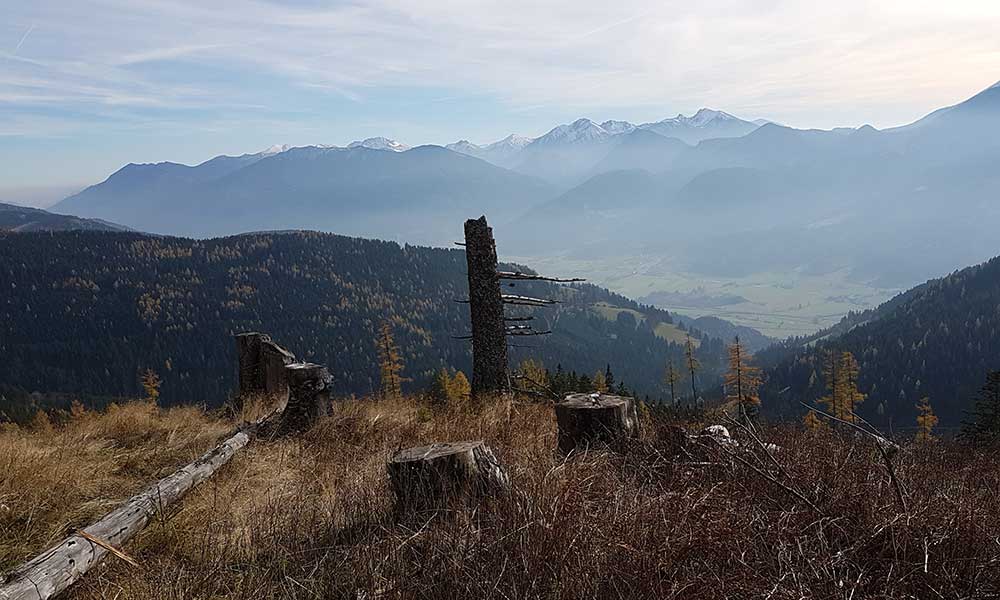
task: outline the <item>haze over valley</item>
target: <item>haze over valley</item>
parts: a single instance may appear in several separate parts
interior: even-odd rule
[[[549,271],[583,277],[641,301],[693,317],[712,315],[755,328],[774,338],[804,335],[834,324],[846,313],[872,307],[919,282],[989,258],[997,252],[994,234],[1000,211],[992,199],[1000,188],[1000,87],[995,85],[954,106],[942,108],[906,126],[878,130],[870,126],[803,131],[759,119],[749,121],[712,108],[643,124],[582,119],[556,126],[536,139],[514,134],[481,147],[464,140],[443,146],[415,146],[378,136],[338,146],[274,147],[262,152],[216,158],[192,167],[177,163],[131,164],[51,207],[53,211],[102,220],[153,233],[205,238],[259,230],[307,229],[444,247],[456,239],[456,215],[490,215],[505,257]]]

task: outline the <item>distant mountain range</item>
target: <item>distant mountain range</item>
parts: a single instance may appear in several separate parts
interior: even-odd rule
[[[128,231],[127,227],[96,219],[84,219],[74,216],[57,214],[38,209],[0,203],[0,231],[19,232],[52,231],[84,230],[107,231]]]
[[[744,120],[714,109],[638,125],[620,121],[595,122],[585,119],[558,126],[536,139],[513,136],[481,147],[462,140],[448,146],[409,146],[386,138],[372,138],[342,147],[277,148],[236,157],[221,156],[196,166],[166,163],[126,166],[102,182],[64,200],[53,210],[109,221],[149,232],[204,237],[258,230],[309,229],[435,245],[451,244],[464,218],[487,213],[498,234],[517,255],[640,256],[664,261],[673,270],[719,278],[771,272],[817,275],[843,271],[866,285],[895,289],[992,257],[999,249],[995,234],[1000,222],[1000,87],[993,86],[963,103],[936,111],[911,125],[881,131],[869,126],[828,130],[798,130],[773,123]]]

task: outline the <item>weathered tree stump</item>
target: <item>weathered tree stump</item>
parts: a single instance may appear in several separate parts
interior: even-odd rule
[[[331,405],[330,389],[332,382],[332,377],[326,367],[311,363],[294,363],[284,367],[289,389],[289,397],[278,428],[278,433],[282,435],[302,432],[310,428],[318,418],[329,415]]]
[[[599,393],[578,393],[569,395],[561,402],[555,405],[555,410],[558,428],[558,445],[561,452],[568,453],[577,448],[584,448],[596,443],[612,444],[622,439],[635,436],[638,430],[637,414],[634,399],[626,397]]]
[[[437,506],[451,498],[460,497],[479,497],[496,495],[507,491],[510,486],[509,478],[490,448],[481,441],[464,441],[451,443],[439,443],[428,446],[400,450],[393,456],[388,464],[390,483],[397,500],[397,506],[405,509]]]
[[[235,403],[237,410],[241,409],[246,399],[256,396],[270,396],[283,400],[288,396],[288,385],[285,370],[286,366],[295,362],[294,355],[271,340],[269,335],[253,332],[236,334],[238,362],[238,391]]]

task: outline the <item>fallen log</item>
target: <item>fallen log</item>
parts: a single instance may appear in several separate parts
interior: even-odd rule
[[[39,555],[15,569],[0,581],[0,600],[46,600],[61,593],[101,561],[109,551],[108,546],[119,548],[138,533],[158,514],[183,497],[193,488],[212,475],[251,441],[259,423],[238,430],[200,458],[154,484],[96,522],[83,529],[81,534],[71,535]]]

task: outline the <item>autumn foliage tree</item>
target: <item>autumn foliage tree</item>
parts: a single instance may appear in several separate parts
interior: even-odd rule
[[[918,442],[929,442],[935,439],[932,432],[939,419],[934,413],[929,398],[925,396],[918,402],[916,406],[918,413],[916,418],[917,428],[917,433],[914,439]]]
[[[734,404],[739,410],[740,417],[745,420],[754,418],[759,414],[760,400],[758,393],[761,381],[759,368],[749,364],[749,356],[738,335],[728,347],[728,362],[729,368],[725,376],[726,399]]]
[[[404,380],[402,376],[403,364],[399,349],[393,337],[390,321],[383,321],[380,326],[376,342],[378,352],[380,373],[380,396],[384,399],[396,399],[402,396],[401,384]]]
[[[140,375],[140,381],[147,399],[154,402],[158,401],[160,395],[161,379],[154,370],[148,368]]]
[[[852,353],[848,352],[838,352],[831,350],[824,355],[824,361],[822,371],[828,393],[820,398],[818,402],[827,408],[827,412],[838,419],[849,422],[855,422],[855,407],[865,399],[866,395],[860,392],[858,388],[858,380],[860,368]]]
[[[428,390],[428,397],[433,402],[441,404],[454,404],[462,402],[468,399],[471,393],[471,386],[463,371],[457,371],[452,374],[448,369],[442,367],[435,376]]]

